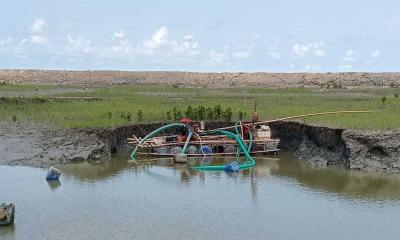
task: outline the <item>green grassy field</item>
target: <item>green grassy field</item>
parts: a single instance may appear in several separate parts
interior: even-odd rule
[[[230,111],[232,120],[238,120],[240,115],[244,115],[244,119],[250,119],[254,102],[256,101],[260,119],[271,119],[307,113],[343,110],[372,110],[374,113],[342,114],[305,118],[298,121],[336,127],[366,129],[400,129],[400,89],[340,89],[326,90],[307,88],[248,88],[244,89],[234,88],[217,89],[195,88],[186,88],[163,85],[152,85],[118,86],[107,88],[93,88],[50,86],[16,85],[0,85],[0,120],[13,122],[32,121],[44,123],[63,128],[75,127],[79,128],[117,126],[128,124],[166,121],[173,122],[179,111],[183,117],[188,107],[202,109],[203,113],[195,117],[202,118],[224,119],[230,116],[226,113]],[[222,114],[207,115],[207,110],[213,112],[216,106],[221,106]]]

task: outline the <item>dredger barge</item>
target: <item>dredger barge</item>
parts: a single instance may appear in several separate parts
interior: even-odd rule
[[[140,149],[135,154],[140,155],[167,157],[165,156],[174,157],[180,154],[184,154],[189,157],[208,155],[214,156],[223,155],[234,155],[243,154],[243,152],[238,150],[238,142],[224,134],[216,133],[217,129],[210,129],[206,130],[206,122],[195,122],[188,118],[184,118],[178,123],[170,124],[156,130],[153,137],[149,137],[144,140],[134,136],[128,139],[129,143],[135,145],[140,145]],[[275,139],[271,138],[271,133],[270,128],[266,125],[253,125],[252,123],[238,122],[234,128],[234,133],[238,135],[246,146],[251,146],[249,154],[268,154],[266,153],[275,154],[279,151],[279,139]],[[162,133],[163,131],[169,134]]]
[[[344,113],[364,113],[370,111],[343,111],[329,112],[306,114],[265,121],[258,121],[258,115],[254,108],[252,122],[245,122],[239,121],[233,126],[223,128],[211,129],[206,130],[205,122],[196,122],[189,118],[185,117],[179,122],[166,125],[150,133],[142,139],[135,136],[127,139],[129,143],[135,145],[134,150],[131,155],[131,160],[136,160],[138,155],[145,155],[157,157],[173,157],[174,161],[183,163],[187,161],[187,157],[226,155],[236,155],[236,160],[226,165],[218,166],[203,166],[191,167],[198,170],[227,171],[237,171],[243,169],[247,169],[255,166],[255,161],[251,154],[262,153],[269,153],[276,154],[279,150],[279,139],[275,139],[271,137],[271,131],[267,124],[274,122],[311,116]],[[245,155],[246,161],[239,164],[238,160],[240,155]]]

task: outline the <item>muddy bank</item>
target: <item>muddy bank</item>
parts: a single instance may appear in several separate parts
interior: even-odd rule
[[[312,126],[295,122],[277,122],[272,124],[271,123],[272,135],[281,139],[281,150],[293,152],[296,157],[307,162],[311,165],[319,167],[338,166],[353,170],[358,170],[374,172],[400,172],[400,132],[396,131],[375,131],[359,130],[337,129],[316,126]]]
[[[27,123],[18,125],[12,124],[0,123],[0,151],[2,155],[0,158],[0,165],[18,165],[40,167],[47,167],[51,165],[56,165],[70,163],[75,163],[84,161],[95,162],[106,161],[110,158],[112,153],[123,151],[130,151],[131,148],[126,139],[134,134],[139,137],[143,137],[150,132],[164,125],[163,123],[133,125],[113,128],[95,129],[53,129],[44,125]],[[222,127],[231,125],[231,123],[211,123],[205,126],[211,128]]]
[[[135,72],[127,71],[88,71],[36,70],[0,70],[0,83],[37,84],[54,84],[84,86],[107,86],[123,84],[170,84],[186,86],[203,87],[235,87],[250,86],[281,87],[290,87],[309,86],[327,88],[370,87],[400,87],[400,73],[368,73],[364,72],[328,73],[275,73],[257,72],[253,73],[239,72],[208,73],[200,72],[173,72],[139,71]]]
[[[0,160],[0,164],[5,165],[19,165],[39,167],[46,167],[52,165],[83,161],[98,161],[106,159],[110,156],[110,148],[97,134],[75,129],[60,130],[52,129],[42,125],[30,124],[21,124],[17,125],[9,124],[0,124],[0,149],[1,155]]]
[[[90,161],[105,161],[110,158],[112,153],[132,151],[132,147],[128,145],[127,138],[134,134],[139,137],[143,137],[148,133],[164,125],[162,122],[152,124],[143,124],[101,129],[77,129],[55,130],[42,125],[27,124],[15,125],[3,125],[0,129],[0,151],[3,155],[0,159],[0,164],[15,165],[24,165],[42,167],[73,162]],[[282,151],[292,152],[297,158],[317,167],[337,166],[355,170],[385,172],[400,172],[400,132],[392,131],[369,131],[338,129],[302,124],[297,122],[277,122],[270,125],[272,132],[272,136],[281,140],[280,147]],[[206,125],[207,129],[230,126],[234,123],[228,122],[217,122]]]

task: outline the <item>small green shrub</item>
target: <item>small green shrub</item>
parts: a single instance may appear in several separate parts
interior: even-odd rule
[[[132,114],[133,113],[129,112],[128,113],[126,116],[126,120],[129,122],[133,121],[132,120]]]
[[[194,117],[194,113],[193,109],[191,105],[189,105],[184,113],[186,117],[191,118],[193,119]]]
[[[241,110],[238,111],[238,116],[239,120],[243,120],[244,116],[244,112]]]
[[[384,105],[387,99],[386,96],[383,96],[381,99],[382,105]]]
[[[108,119],[112,119],[113,115],[113,112],[109,112],[111,111],[107,112]]]
[[[198,120],[205,120],[206,116],[206,108],[203,106],[199,106],[196,111],[197,112],[197,116]]]
[[[142,122],[143,120],[143,114],[142,110],[138,110],[137,115],[137,120],[138,122]]]
[[[166,115],[167,120],[172,120],[171,111],[168,111],[167,110]]]
[[[214,120],[214,111],[209,107],[207,107],[206,110],[206,119],[209,120]]]
[[[232,112],[231,108],[227,108],[224,112],[224,120],[227,121],[231,121],[232,117]]]
[[[217,120],[221,119],[222,115],[222,109],[220,105],[216,105],[214,108],[214,118]]]

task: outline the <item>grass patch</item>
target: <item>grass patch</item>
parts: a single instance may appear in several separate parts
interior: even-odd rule
[[[42,90],[37,90],[36,86],[16,85],[0,86],[0,119],[8,121],[33,121],[46,123],[63,128],[75,127],[80,128],[117,126],[126,124],[171,121],[185,115],[190,115],[200,118],[217,120],[216,111],[219,119],[249,120],[254,102],[256,101],[260,119],[271,119],[307,113],[342,110],[372,110],[376,112],[364,114],[342,114],[305,118],[305,122],[336,127],[367,129],[400,129],[400,98],[398,98],[398,89],[339,89],[327,90],[304,88],[249,88],[245,89],[235,88],[216,89],[175,87],[167,85],[145,85],[108,87],[85,89],[72,88],[74,89],[58,86],[40,86]],[[24,92],[24,98],[7,96],[11,92]],[[87,101],[87,97],[94,97],[99,99]],[[41,94],[31,94],[39,91]]]

